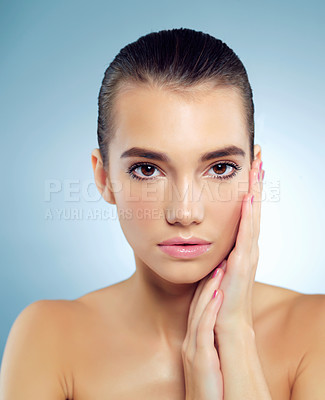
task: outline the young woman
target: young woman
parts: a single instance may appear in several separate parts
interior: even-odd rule
[[[123,232],[134,252],[136,271],[129,279],[87,294],[75,300],[40,300],[26,307],[15,321],[8,339],[2,364],[0,400],[68,399],[81,400],[127,399],[156,400],[234,400],[243,399],[266,400],[320,400],[325,398],[325,301],[323,295],[306,295],[286,289],[256,282],[255,275],[259,257],[258,243],[264,170],[262,166],[261,147],[254,143],[254,108],[251,89],[245,68],[235,53],[223,42],[207,34],[188,29],[172,29],[148,34],[123,48],[106,70],[99,96],[98,138],[100,147],[91,153],[96,185],[107,203],[116,205]],[[110,268],[119,268],[112,258]]]

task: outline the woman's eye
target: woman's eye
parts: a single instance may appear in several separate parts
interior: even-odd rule
[[[229,179],[233,177],[238,173],[236,172],[242,168],[232,163],[217,163],[210,168],[210,170],[213,170],[213,174],[214,174],[213,178],[220,179]]]
[[[153,174],[156,169],[158,171],[157,167],[156,167],[151,164],[141,163],[143,164],[137,164],[130,167],[127,171],[133,179],[142,180],[146,180],[154,178],[157,176]],[[134,174],[133,171],[137,172],[137,174]]]

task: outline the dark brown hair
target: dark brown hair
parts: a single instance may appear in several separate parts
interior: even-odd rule
[[[98,98],[98,142],[104,166],[108,167],[108,155],[109,145],[114,136],[115,126],[114,100],[119,92],[128,85],[157,85],[186,95],[194,94],[190,91],[199,85],[213,85],[213,88],[220,87],[232,87],[237,90],[243,100],[244,111],[250,146],[250,162],[253,162],[254,134],[254,107],[252,90],[248,78],[246,70],[239,58],[224,42],[206,33],[184,28],[153,32],[141,37],[136,41],[122,48],[107,68],[103,79]]]

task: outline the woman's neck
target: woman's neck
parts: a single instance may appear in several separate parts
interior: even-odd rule
[[[191,302],[195,292],[198,283],[190,284],[174,284],[163,279],[146,266],[137,267],[135,273],[125,282],[128,301],[132,308],[133,315],[136,319],[137,323],[145,327],[154,334],[157,334],[161,340],[171,347],[176,346],[182,343],[186,335],[188,315]]]

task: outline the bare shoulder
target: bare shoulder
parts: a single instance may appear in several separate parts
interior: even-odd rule
[[[260,283],[256,283],[254,289],[257,305],[257,326],[265,348],[272,348],[271,356],[273,360],[276,353],[276,349],[280,349],[278,356],[283,365],[286,358],[289,362],[289,377],[291,396],[291,400],[304,400],[313,394],[313,399],[325,399],[325,383],[323,373],[325,362],[325,294],[307,294],[284,288]]]
[[[74,301],[66,300],[38,300],[25,307],[19,314],[15,320],[11,328],[8,339],[18,338],[21,336],[29,336],[37,338],[38,341],[45,341],[48,343],[58,341],[61,337],[61,333],[64,329],[69,327],[70,316],[73,308],[75,308]]]
[[[322,338],[325,344],[325,294],[309,294],[299,293],[292,304],[290,310],[290,314],[292,323],[299,334],[305,341],[307,347],[309,347],[310,343],[319,339]]]
[[[290,355],[292,363],[291,378],[296,374],[296,370],[310,348],[310,343],[316,343],[320,340],[325,338],[325,294],[307,294],[282,287],[255,282],[254,292],[255,300],[254,304],[255,310],[255,324],[262,337],[270,340],[270,337],[275,338],[276,343],[283,343],[285,349]]]
[[[65,338],[66,331],[71,325],[71,307],[75,307],[74,302],[66,300],[40,300],[30,304],[21,311],[14,322],[9,333],[4,352],[1,367],[0,396],[1,398],[30,399],[37,397],[52,399],[65,399],[70,398],[71,388],[68,383],[69,369],[65,356],[69,348],[68,343]]]
[[[84,307],[84,311],[88,311],[88,313],[92,313],[94,317],[94,315],[99,315],[103,309],[108,312],[115,309],[120,306],[120,302],[125,294],[126,287],[128,280],[124,280],[105,287],[86,293],[75,300],[80,306],[83,305]]]
[[[325,329],[325,294],[306,294],[293,290],[277,286],[263,284],[265,290],[264,292],[269,298],[271,304],[280,307],[282,306],[287,315],[291,323],[300,325],[299,333],[306,331],[306,334],[313,335],[318,329],[323,325]]]
[[[47,337],[57,341],[67,337],[67,335],[71,329],[74,329],[74,324],[83,311],[84,307],[77,299],[75,300],[39,300],[32,303],[22,310],[22,311],[15,320],[14,325],[29,325],[33,329],[34,333],[40,332],[40,335],[46,332],[49,336]],[[65,344],[62,340],[62,346]]]
[[[255,319],[258,321],[264,321],[274,315],[284,315],[288,313],[294,303],[301,295],[299,292],[282,287],[263,283],[259,282],[255,282],[253,291],[254,301],[254,309]]]
[[[325,361],[325,295],[321,294],[301,294],[294,303],[291,310],[292,330],[300,339],[298,342],[302,349],[302,354],[296,369],[294,380],[292,387],[292,400],[303,400],[310,397],[312,392],[313,399],[325,399],[325,393],[324,369]]]
[[[254,293],[256,300],[257,305],[256,308],[260,316],[269,315],[270,311],[277,311],[283,313],[285,316],[286,322],[294,325],[299,324],[299,336],[304,332],[311,335],[315,333],[314,328],[318,331],[319,326],[325,326],[325,294],[306,294],[291,289],[259,282],[255,282]]]

